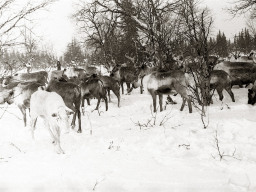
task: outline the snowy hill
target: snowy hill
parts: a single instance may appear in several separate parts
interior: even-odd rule
[[[112,101],[109,105],[109,111],[105,111],[104,103],[101,103],[100,114],[96,111],[92,112],[96,105],[96,100],[91,101],[91,106],[86,106],[86,112],[82,119],[82,127],[83,131],[80,135],[75,130],[61,136],[61,144],[66,154],[62,155],[55,154],[48,131],[43,126],[43,121],[39,119],[35,133],[35,141],[31,138],[29,127],[24,127],[21,114],[16,106],[1,105],[0,116],[0,124],[0,191],[61,191],[138,192],[159,191],[163,192],[178,191],[194,191],[199,192],[211,191],[218,192],[223,191],[227,192],[256,191],[256,106],[248,106],[247,101],[247,88],[234,88],[236,102],[232,103],[228,95],[225,91],[223,103],[214,98],[214,103],[208,110],[209,124],[207,129],[203,129],[200,113],[194,107],[192,115],[188,113],[188,109],[186,106],[183,112],[178,111],[181,105],[181,96],[172,97],[177,101],[178,105],[168,105],[166,110],[152,115],[156,118],[155,123],[150,110],[152,103],[151,97],[146,94],[140,95],[138,89],[133,91],[131,95],[121,95],[121,108],[117,108],[117,98],[112,94]],[[219,152],[223,157],[221,161]]]

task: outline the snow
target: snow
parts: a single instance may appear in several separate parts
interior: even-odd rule
[[[176,191],[182,192],[189,191],[239,192],[246,191],[256,191],[256,120],[255,115],[256,107],[247,104],[247,88],[233,88],[236,102],[232,102],[228,94],[224,90],[224,99],[222,103],[215,97],[213,105],[207,110],[209,123],[207,129],[203,129],[200,113],[197,109],[193,108],[193,113],[189,114],[187,106],[180,113],[181,101],[180,96],[172,97],[179,103],[175,105],[167,105],[165,111],[152,114],[157,118],[154,126],[150,106],[152,107],[152,98],[146,94],[139,94],[139,89],[135,89],[130,95],[121,95],[121,108],[117,108],[117,98],[112,94],[112,101],[109,105],[109,111],[105,111],[104,103],[101,103],[100,114],[96,111],[91,112],[96,106],[96,100],[92,100],[91,105],[86,107],[86,112],[82,119],[82,126],[83,132],[80,134],[76,132],[77,128],[68,134],[61,134],[61,145],[66,154],[60,155],[55,153],[48,131],[44,129],[42,119],[38,120],[35,132],[35,140],[31,139],[30,127],[24,127],[21,113],[15,105],[2,105],[0,112],[0,159],[0,191],[27,191],[63,191],[136,192],[159,191],[163,192]],[[220,149],[226,156],[220,161],[215,141],[216,131]],[[169,120],[163,126],[159,125],[164,118]],[[146,127],[136,125],[145,124],[151,119],[150,124]],[[3,113],[6,108],[7,112]]]

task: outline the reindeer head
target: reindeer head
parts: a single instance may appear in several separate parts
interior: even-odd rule
[[[74,113],[73,111],[66,107],[59,107],[57,112],[53,113],[52,114],[52,120],[54,120],[54,122],[57,122],[57,126],[59,126],[64,133],[69,133],[69,127],[68,116]]]
[[[117,64],[116,64],[110,74],[110,76],[119,81],[121,77],[120,78],[120,74],[119,71],[122,66],[123,65]]]

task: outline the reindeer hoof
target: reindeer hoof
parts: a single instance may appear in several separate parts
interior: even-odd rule
[[[57,148],[56,151],[57,154],[66,154],[64,152],[61,148]]]
[[[78,130],[77,133],[82,133],[82,130]]]

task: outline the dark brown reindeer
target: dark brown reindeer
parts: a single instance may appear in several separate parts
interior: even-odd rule
[[[122,91],[122,94],[124,94],[124,90],[123,83],[126,83],[127,87],[127,91],[129,91],[131,87],[131,83],[135,81],[137,78],[136,73],[135,75],[136,69],[137,68],[130,66],[124,66],[117,64],[113,69],[110,75],[110,77],[114,78],[114,79],[120,83]]]
[[[96,108],[94,109],[97,110],[98,110],[101,98],[102,99],[104,99],[106,107],[106,111],[108,110],[108,106],[107,93],[105,86],[104,88],[104,83],[98,78],[94,75],[92,75],[92,77],[80,84],[81,90],[82,108],[84,114],[84,101],[85,99],[96,98],[98,99]]]
[[[106,89],[108,94],[109,100],[109,102],[111,102],[110,93],[111,90],[116,96],[118,100],[118,107],[120,107],[120,88],[119,84],[116,80],[111,77],[107,76],[99,76],[99,78],[103,83],[103,85]]]
[[[127,92],[130,93],[132,89],[131,88],[131,84],[137,80],[138,76],[138,75],[136,72],[137,70],[135,66],[135,57],[130,57],[126,54],[125,53],[125,57],[130,60],[133,65],[127,66],[125,65],[127,64],[116,64],[112,70],[110,76],[112,77],[120,83],[122,90],[122,94],[124,94],[123,82],[124,83],[126,83],[127,87]]]
[[[50,81],[46,89],[46,91],[51,92],[55,92],[59,94],[63,99],[67,107],[73,111],[74,111],[74,113],[72,123],[71,125],[74,130],[76,118],[76,115],[78,118],[78,122],[79,124],[78,131],[76,132],[80,133],[82,132],[81,125],[81,114],[80,110],[81,102],[81,91],[79,86],[73,83],[69,82],[62,82],[58,80],[54,79]]]

